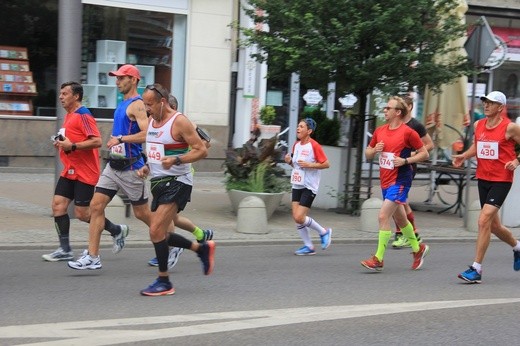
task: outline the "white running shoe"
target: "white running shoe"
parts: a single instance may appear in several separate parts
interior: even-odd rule
[[[173,268],[177,263],[180,257],[184,250],[183,248],[176,247],[172,247],[169,252],[168,263],[168,268],[169,270]]]
[[[88,252],[84,251],[82,256],[75,261],[70,261],[68,262],[68,266],[73,269],[80,270],[87,270],[85,269],[92,270],[101,269],[102,267],[99,256],[95,257],[89,255]]]
[[[58,249],[51,253],[42,255],[42,258],[46,261],[52,262],[73,260],[74,258],[73,253],[72,251],[66,252],[60,247]]]
[[[116,254],[123,250],[123,249],[125,245],[125,240],[128,235],[130,230],[128,225],[119,225],[120,229],[121,227],[121,232],[117,235],[113,237],[113,246],[112,251],[115,255]]]

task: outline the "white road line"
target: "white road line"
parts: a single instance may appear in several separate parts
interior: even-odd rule
[[[0,327],[0,340],[10,338],[56,338],[51,341],[29,344],[33,345],[112,345],[126,343],[214,333],[303,323],[319,321],[338,320],[352,318],[419,311],[460,308],[485,305],[520,303],[520,298],[509,298],[507,299],[488,299],[382,304],[352,305],[264,310],[242,311],[147,317],[137,318],[83,321],[10,326]],[[161,325],[180,323],[199,322],[195,325],[187,326],[177,326],[163,328]],[[148,326],[158,324],[156,329],[139,330],[136,326]],[[135,327],[131,329],[125,328],[129,326]]]

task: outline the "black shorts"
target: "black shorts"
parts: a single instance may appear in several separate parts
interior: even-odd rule
[[[478,189],[481,208],[485,204],[489,204],[498,208],[500,208],[504,202],[513,183],[507,182],[499,182],[489,181],[478,179]]]
[[[89,206],[89,205],[94,193],[95,186],[83,183],[77,180],[71,180],[60,176],[56,185],[54,194],[65,197],[71,200],[74,200],[74,204],[77,206]]]
[[[178,177],[170,176],[168,177],[152,178],[150,181],[151,187],[151,191],[153,198],[151,205],[151,210],[152,212],[156,211],[159,205],[164,204],[169,204],[176,203],[179,212],[183,210],[191,197],[192,186],[178,181],[175,179]]]
[[[311,208],[314,199],[315,199],[316,195],[310,190],[306,188],[302,188],[304,189],[292,189],[292,202],[299,202],[299,204],[306,207]]]

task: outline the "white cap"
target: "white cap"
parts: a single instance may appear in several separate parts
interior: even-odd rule
[[[499,103],[503,105],[506,105],[506,97],[502,92],[498,91],[491,91],[487,96],[483,96],[480,98],[482,101],[487,100]]]

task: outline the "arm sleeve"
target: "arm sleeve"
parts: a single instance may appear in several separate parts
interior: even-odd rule
[[[328,160],[328,159],[321,146],[317,141],[313,140],[312,140],[311,144],[312,146],[315,158],[318,163],[322,163]]]

